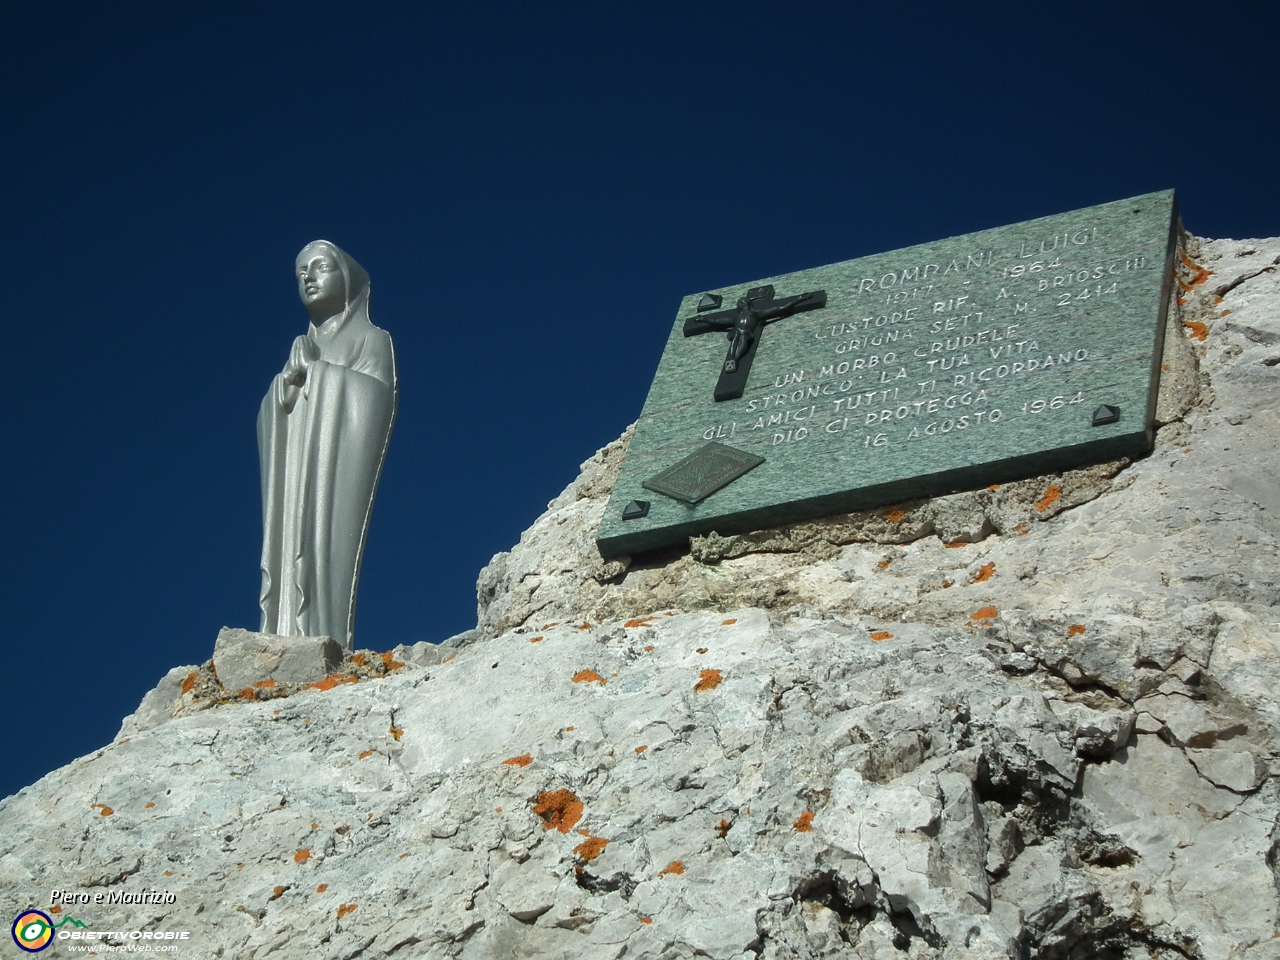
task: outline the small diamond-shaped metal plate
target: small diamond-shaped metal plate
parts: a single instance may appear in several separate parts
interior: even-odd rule
[[[764,458],[714,442],[709,443],[642,484],[645,488],[690,504],[697,504],[765,461]]]

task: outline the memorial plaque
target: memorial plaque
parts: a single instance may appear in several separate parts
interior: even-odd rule
[[[605,558],[670,546],[711,531],[726,535],[834,513],[865,509],[1150,452],[1178,220],[1175,194],[1166,191],[763,280],[692,294],[682,302],[596,540]],[[696,498],[665,488],[660,478],[712,442],[763,461]],[[647,513],[627,508],[634,501],[648,501]]]

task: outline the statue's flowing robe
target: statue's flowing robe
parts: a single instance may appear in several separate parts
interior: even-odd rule
[[[390,336],[367,319],[367,286],[344,312],[311,329],[308,335],[319,348],[319,359],[311,363],[302,389],[286,385],[282,374],[276,376],[260,407],[257,428],[260,458],[264,528],[262,560],[261,631],[286,636],[331,636],[350,649],[359,569],[368,523],[396,409],[397,393],[394,354]]]

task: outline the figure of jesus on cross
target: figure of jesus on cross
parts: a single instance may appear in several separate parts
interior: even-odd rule
[[[822,289],[776,300],[772,284],[749,289],[738,301],[735,308],[691,317],[685,320],[683,331],[685,338],[715,331],[728,331],[730,345],[714,393],[715,402],[740,398],[743,393],[762,329],[766,325],[796,313],[826,306],[826,293]],[[719,304],[717,298],[704,298],[704,302],[711,299],[713,306]]]

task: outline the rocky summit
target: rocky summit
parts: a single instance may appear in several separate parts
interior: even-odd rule
[[[0,803],[0,885],[11,908],[36,907],[62,922],[54,953],[77,943],[101,954],[138,932],[188,931],[176,953],[195,958],[610,958],[750,960],[754,958],[1097,958],[1280,959],[1277,864],[1280,750],[1280,242],[1182,239],[1152,455],[737,537],[707,536],[666,554],[603,563],[592,540],[629,437],[602,449],[514,546],[480,573],[478,628],[444,643],[353,654],[325,679],[227,688],[211,663],[173,669],[109,744]]]

